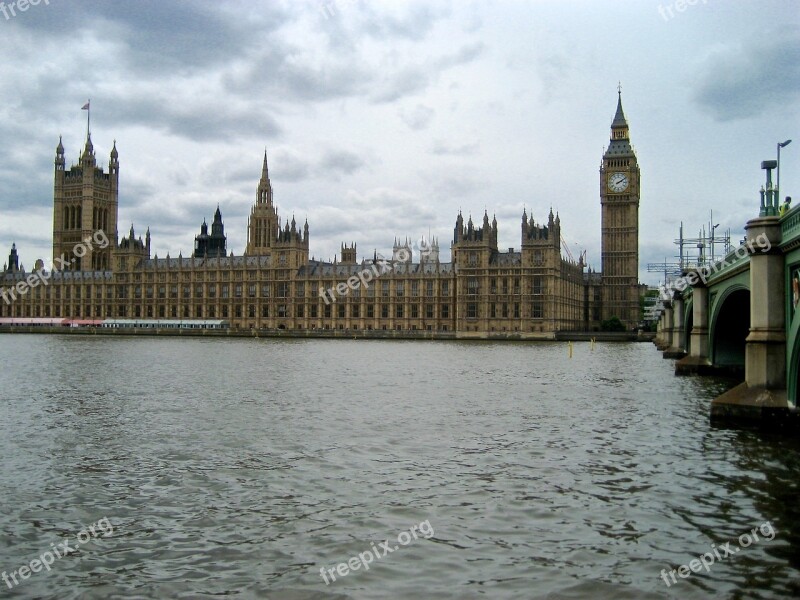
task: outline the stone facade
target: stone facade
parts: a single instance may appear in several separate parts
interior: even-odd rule
[[[627,139],[627,124],[620,125],[621,101],[612,128],[612,140],[601,170],[601,201],[603,205],[603,265],[609,273],[586,272],[583,255],[576,261],[562,256],[561,219],[551,209],[545,221],[537,223],[526,211],[522,213],[519,248],[498,249],[498,223],[485,212],[480,226],[458,214],[451,246],[451,262],[440,262],[438,240],[428,240],[413,249],[408,240],[395,242],[392,256],[357,260],[356,244],[342,244],[340,258],[332,263],[309,259],[309,222],[300,228],[293,218],[282,226],[274,203],[266,153],[248,224],[247,244],[243,256],[227,255],[221,213],[218,207],[210,236],[204,221],[192,257],[151,257],[149,229],[144,240],[136,237],[132,226],[128,236],[118,240],[117,224],[119,162],[116,147],[111,152],[108,173],[97,167],[90,136],[78,164],[65,172],[64,148],[59,141],[55,165],[53,257],[71,257],[76,245],[101,229],[110,241],[107,248],[93,247],[63,269],[52,269],[46,284],[33,286],[11,302],[0,301],[0,316],[23,317],[186,319],[225,319],[235,328],[310,330],[316,329],[454,332],[460,337],[489,337],[552,338],[557,331],[596,330],[601,318],[616,314],[631,327],[638,321],[638,296],[632,296],[638,267],[638,169]],[[609,177],[621,171],[629,174],[623,195],[613,189]],[[27,278],[23,268],[5,273],[5,289]]]

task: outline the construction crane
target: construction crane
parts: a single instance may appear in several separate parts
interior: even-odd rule
[[[562,234],[561,239],[561,245],[563,249],[568,257],[572,262],[576,262],[568,246],[568,244]]]

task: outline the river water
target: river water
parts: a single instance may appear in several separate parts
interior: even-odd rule
[[[0,337],[1,391],[0,560],[2,594],[17,598],[403,598],[784,598],[800,594],[800,444],[792,439],[709,427],[709,400],[732,384],[718,380],[674,377],[672,365],[650,344],[575,344],[571,360],[565,343],[522,343],[94,337],[70,335],[4,335]],[[708,567],[692,573],[689,562],[707,553]]]

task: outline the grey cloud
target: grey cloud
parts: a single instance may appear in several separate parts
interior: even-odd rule
[[[327,150],[324,154],[319,163],[320,167],[326,171],[335,172],[351,175],[365,165],[365,161],[355,153],[343,150]]]
[[[437,21],[449,14],[448,10],[440,4],[436,6],[428,4],[411,4],[407,13],[399,16],[387,14],[379,14],[371,9],[366,14],[363,25],[364,31],[373,37],[383,40],[387,38],[403,38],[415,41],[420,41],[428,35]]]
[[[409,66],[399,69],[387,77],[382,89],[373,96],[373,100],[379,103],[395,101],[403,97],[420,92],[427,88],[430,82],[430,75],[428,71],[422,67],[418,66]]]
[[[242,108],[229,106],[222,98],[201,98],[192,106],[167,98],[159,99],[143,97],[138,98],[120,97],[112,101],[115,125],[146,125],[195,141],[216,141],[223,139],[252,138],[273,139],[279,136],[282,130],[273,117],[262,109],[253,106]]]
[[[281,26],[292,16],[276,2],[254,3],[220,3],[207,0],[196,0],[192,2],[165,2],[161,0],[139,0],[135,2],[112,2],[96,0],[82,0],[78,2],[63,2],[59,0],[27,11],[24,19],[16,19],[14,24],[21,28],[45,32],[55,38],[73,39],[77,32],[93,29],[107,31],[116,42],[125,46],[124,58],[130,67],[143,72],[180,72],[203,69],[212,64],[225,64],[230,58],[240,55],[258,36]],[[242,10],[248,10],[248,19],[241,19]]]
[[[740,44],[731,44],[709,56],[702,64],[696,76],[694,101],[708,112],[718,121],[726,121],[756,117],[787,104],[800,94],[800,28],[796,26],[786,26],[776,31],[764,31]]]
[[[401,109],[399,112],[401,118],[412,130],[421,130],[427,128],[435,114],[435,111],[431,108],[422,104],[418,104],[411,109]]]
[[[433,145],[432,152],[437,155],[450,155],[461,156],[472,155],[476,153],[479,147],[479,142],[475,141],[458,144],[452,144],[442,140],[436,140]]]
[[[310,163],[289,151],[281,151],[276,153],[274,161],[270,156],[271,178],[280,181],[294,182],[303,180],[307,178],[310,171]]]
[[[485,45],[481,42],[474,43],[462,46],[459,50],[452,54],[441,56],[436,62],[439,69],[444,69],[468,63],[473,61],[482,55],[485,49]]]
[[[484,48],[483,44],[478,43],[464,46],[454,53],[432,58],[421,64],[410,64],[394,69],[383,69],[388,73],[384,78],[381,88],[373,95],[373,101],[379,103],[395,101],[403,97],[422,92],[438,79],[442,72],[450,68],[470,62],[482,55]]]
[[[323,63],[311,63],[312,59],[304,55],[302,49],[289,42],[261,48],[253,56],[245,56],[237,68],[233,68],[223,76],[222,81],[227,90],[249,97],[263,96],[288,101],[325,101],[336,98],[347,97],[363,92],[374,79],[374,75],[362,68],[354,65],[355,61],[351,53],[327,55]]]

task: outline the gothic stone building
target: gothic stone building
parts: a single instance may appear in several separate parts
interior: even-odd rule
[[[620,98],[611,128],[611,140],[600,170],[600,193],[602,209],[602,274],[587,270],[582,257],[576,262],[561,255],[560,216],[549,212],[546,221],[538,223],[522,211],[519,248],[498,249],[498,224],[485,213],[480,225],[457,215],[451,247],[451,262],[440,262],[438,241],[432,239],[416,256],[408,243],[395,242],[393,256],[384,261],[376,255],[358,262],[355,244],[341,246],[340,258],[332,263],[309,259],[309,223],[300,228],[293,218],[282,226],[274,201],[266,154],[249,220],[246,249],[241,257],[227,252],[221,212],[217,207],[210,235],[204,220],[191,257],[152,257],[149,228],[143,241],[131,228],[127,237],[117,238],[119,165],[117,148],[112,148],[107,172],[98,166],[90,135],[77,165],[66,170],[63,144],[59,141],[55,158],[53,258],[72,255],[77,244],[102,230],[110,242],[105,249],[85,244],[81,255],[63,269],[52,269],[45,283],[13,296],[16,284],[32,278],[19,263],[15,245],[1,280],[0,316],[86,319],[125,318],[154,319],[225,319],[233,328],[368,331],[372,330],[454,332],[459,337],[511,336],[525,338],[552,338],[557,331],[596,330],[601,319],[616,315],[630,328],[638,323],[638,230],[639,172]],[[48,273],[39,260],[33,271]]]

